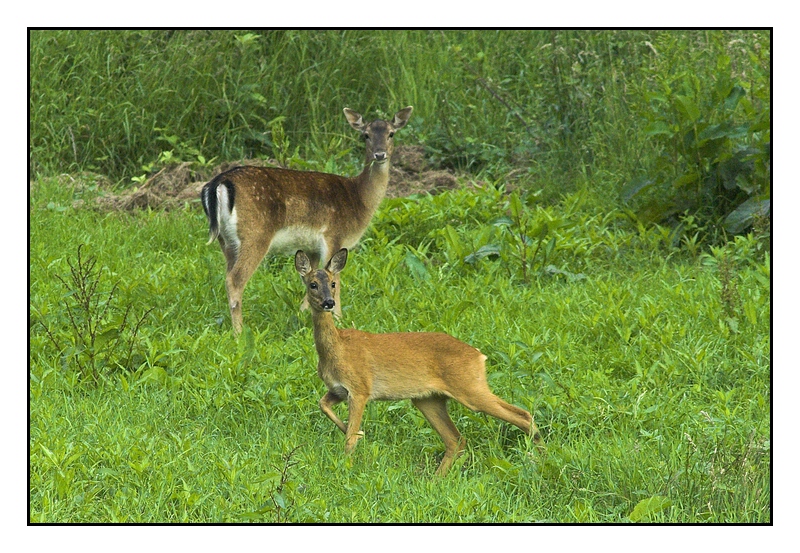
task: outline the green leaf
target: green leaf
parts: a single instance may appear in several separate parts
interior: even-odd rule
[[[645,176],[641,176],[634,179],[624,186],[620,193],[621,199],[625,202],[629,201],[639,193],[651,186],[655,181]]]
[[[667,122],[661,120],[657,120],[650,123],[645,127],[644,132],[645,136],[667,135],[672,136],[674,133],[670,126]]]
[[[746,96],[746,92],[740,85],[735,85],[725,100],[724,105],[726,110],[733,110],[737,105],[742,97]]]
[[[686,96],[678,95],[675,96],[676,102],[676,107],[680,113],[686,117],[690,123],[693,123],[700,118],[700,111],[698,107],[692,99]]]
[[[760,196],[750,198],[741,204],[725,218],[723,225],[726,231],[733,234],[738,234],[742,232],[751,225],[757,216],[768,216],[771,209],[771,200],[767,197]]]
[[[102,348],[109,342],[118,338],[120,334],[119,329],[120,328],[114,327],[107,330],[102,333],[95,339],[95,343],[94,345],[96,349]]]
[[[404,261],[414,279],[422,281],[429,280],[430,276],[425,264],[411,251],[407,251]]]
[[[494,226],[512,226],[514,221],[510,218],[506,216],[502,216],[490,222]]]
[[[518,193],[516,191],[511,194],[509,200],[510,208],[512,216],[517,220],[522,212],[522,203]]]
[[[162,368],[156,366],[146,370],[138,380],[136,384],[139,384],[150,381],[158,382],[163,384],[166,381],[167,375],[166,371]]]
[[[731,126],[729,122],[719,123],[721,124],[710,125],[698,133],[698,139],[702,141],[708,140],[712,140],[729,136]]]
[[[495,244],[487,244],[478,249],[477,251],[469,255],[464,258],[464,262],[472,264],[476,262],[480,259],[490,256],[499,256],[500,252],[499,246]]]
[[[452,250],[456,258],[462,258],[464,253],[464,248],[461,242],[460,238],[458,234],[452,226],[447,225],[443,231],[450,250]]]
[[[671,500],[662,496],[654,496],[640,501],[635,507],[629,516],[630,520],[634,522],[637,522],[650,515],[661,511],[670,507],[672,504]]]
[[[554,250],[556,243],[556,238],[557,237],[553,236],[546,246],[545,251],[546,257],[550,257],[550,256]]]

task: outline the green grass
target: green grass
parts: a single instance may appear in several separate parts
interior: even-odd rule
[[[771,522],[770,259],[759,236],[747,235],[706,253],[676,249],[668,229],[636,227],[623,213],[596,209],[603,201],[586,191],[549,206],[528,195],[523,211],[533,226],[546,219],[561,222],[547,229],[555,241],[546,261],[534,260],[526,283],[511,239],[495,221],[509,215],[507,198],[492,188],[462,189],[439,196],[386,200],[343,274],[344,324],[371,331],[444,330],[487,353],[490,386],[502,398],[532,411],[548,446],[543,458],[518,430],[452,403],[450,414],[468,442],[467,452],[444,480],[432,476],[443,450],[440,439],[409,402],[368,404],[363,425],[366,435],[350,459],[343,456],[344,437],[316,407],[325,385],[318,379],[309,314],[299,312],[302,285],[287,257],[266,261],[245,290],[245,333],[233,339],[225,298],[222,255],[216,245],[206,246],[207,224],[197,202],[179,210],[105,214],[71,207],[73,199],[89,199],[99,192],[60,177],[36,180],[30,200],[30,521],[35,522],[244,522],[248,521],[331,522]],[[66,284],[80,244],[82,256],[97,259],[99,309],[118,282],[100,327],[108,335],[94,344],[96,377],[77,366],[89,353],[69,319],[68,306],[83,321]],[[120,316],[129,305],[131,321],[144,317],[134,337],[130,325],[120,330]],[[498,252],[465,263],[463,258],[490,243]],[[113,346],[116,333],[132,342],[131,355]]]
[[[486,172],[498,178],[515,169],[524,186],[529,180],[551,182],[544,192],[557,200],[559,192],[575,190],[586,182],[602,183],[607,195],[616,196],[624,184],[635,177],[654,172],[654,162],[673,179],[682,176],[672,148],[665,148],[645,130],[655,114],[670,110],[659,97],[668,89],[680,92],[699,105],[717,81],[731,80],[747,90],[747,102],[757,114],[770,113],[771,32],[767,31],[626,31],[486,30],[338,31],[70,30],[30,31],[30,167],[36,175],[47,176],[64,172],[96,171],[124,183],[156,170],[165,158],[203,163],[253,157],[282,157],[286,139],[289,153],[298,153],[301,159],[326,159],[335,155],[360,160],[360,150],[340,111],[347,106],[369,117],[386,116],[409,104],[416,108],[402,140],[424,146],[431,161],[440,167]],[[697,90],[685,92],[681,83],[689,76],[697,81]]]

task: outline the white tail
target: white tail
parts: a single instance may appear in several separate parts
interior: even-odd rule
[[[209,222],[210,243],[217,238],[227,261],[226,286],[234,332],[240,332],[243,324],[242,305],[243,289],[267,253],[292,255],[298,249],[306,250],[314,268],[329,261],[331,255],[343,247],[352,248],[362,236],[386,193],[394,132],[406,125],[413,108],[409,106],[396,114],[391,122],[378,120],[365,124],[360,114],[348,108],[343,109],[350,126],[362,133],[366,148],[365,169],[355,178],[317,172],[246,166],[234,168],[218,175],[202,188],[201,200]]]
[[[306,287],[306,296],[312,311],[315,343],[319,358],[318,373],[329,390],[319,403],[320,408],[346,436],[345,452],[351,453],[361,435],[360,427],[365,404],[371,400],[391,400],[410,399],[444,441],[446,450],[437,472],[440,476],[446,474],[455,459],[464,450],[464,441],[448,415],[446,403],[451,397],[473,411],[483,412],[515,425],[531,436],[534,442],[542,450],[542,440],[529,412],[505,402],[491,392],[485,374],[485,356],[479,350],[444,333],[417,332],[373,334],[353,329],[337,329],[333,320],[335,276],[345,267],[348,250],[342,249],[333,255],[325,269],[315,269],[308,256],[302,250],[296,253],[295,266]],[[332,406],[347,399],[350,420],[344,424],[333,411]]]

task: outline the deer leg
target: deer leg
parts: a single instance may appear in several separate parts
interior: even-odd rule
[[[346,454],[351,454],[355,447],[358,440],[363,436],[363,432],[360,432],[360,426],[368,397],[354,396],[350,394],[348,400],[348,421],[346,429],[346,437],[345,450]]]
[[[428,422],[441,437],[445,445],[445,454],[436,472],[436,476],[443,476],[447,473],[457,456],[463,452],[465,444],[463,439],[449,416],[446,403],[448,398],[432,396],[434,397],[418,398],[412,399],[412,403],[420,410]]]
[[[459,398],[455,398],[472,410],[485,413],[501,420],[505,421],[518,427],[527,434],[531,436],[534,442],[541,450],[542,444],[541,436],[537,427],[533,421],[531,414],[527,411],[504,401],[492,393],[488,391],[471,399],[472,401],[463,401]]]
[[[343,401],[344,398],[337,395],[332,391],[328,391],[320,400],[319,405],[322,411],[343,433],[347,434],[347,427],[336,414],[332,409],[333,406]]]
[[[241,331],[243,326],[242,299],[243,291],[247,283],[268,251],[272,236],[265,240],[258,240],[242,241],[237,255],[231,267],[231,256],[226,252],[229,267],[226,277],[226,287],[234,332],[237,336]]]

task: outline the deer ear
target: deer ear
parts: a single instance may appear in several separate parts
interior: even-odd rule
[[[344,108],[344,113],[347,120],[352,127],[360,132],[365,126],[362,117],[360,114],[349,108]]]
[[[301,276],[305,276],[309,272],[311,271],[311,266],[310,261],[308,257],[302,250],[297,250],[295,257],[295,267],[297,271]]]
[[[409,106],[396,113],[393,120],[392,125],[396,130],[401,128],[406,125],[411,114],[413,110],[413,106]]]
[[[347,259],[348,254],[348,250],[346,248],[342,248],[333,256],[328,264],[327,270],[334,274],[338,274],[345,267]]]

